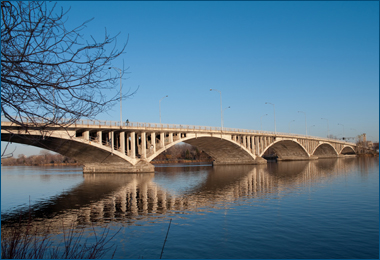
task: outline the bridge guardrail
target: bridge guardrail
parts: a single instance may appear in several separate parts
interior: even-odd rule
[[[185,130],[201,130],[221,132],[246,133],[259,134],[278,135],[282,136],[306,138],[311,138],[328,141],[343,142],[348,144],[355,145],[357,144],[346,142],[348,141],[328,138],[319,137],[315,136],[297,134],[293,134],[277,132],[275,133],[270,131],[254,130],[233,128],[229,128],[223,127],[223,131],[221,127],[201,126],[190,125],[176,124],[148,123],[136,122],[122,122],[121,126],[124,127],[155,128],[162,129]],[[77,125],[100,126],[120,126],[120,121],[100,120],[84,119],[80,119],[73,124]],[[8,119],[1,115],[1,122],[10,122]],[[24,122],[28,122],[28,118],[24,118]],[[37,119],[33,123],[39,123]],[[40,124],[41,123],[48,123],[41,120]],[[60,122],[64,123],[66,120],[61,120]]]

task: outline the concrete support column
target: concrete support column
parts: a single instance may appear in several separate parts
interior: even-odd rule
[[[120,136],[119,134],[120,140],[120,152],[124,154],[125,154],[125,132],[120,132]]]
[[[84,140],[88,140],[89,142],[89,131],[84,131],[82,135],[82,136]]]
[[[146,159],[146,134],[147,133],[143,132],[141,134],[141,157],[142,159]]]
[[[136,155],[136,137],[135,132],[131,132],[131,153],[130,157],[133,159],[135,159]]]
[[[256,155],[259,155],[259,137],[255,136],[257,137],[254,137],[255,141],[255,147]]]
[[[263,147],[262,151],[263,153],[266,147],[267,139],[267,137],[263,137]]]
[[[97,137],[98,143],[102,145],[102,131],[97,131]]]
[[[260,140],[261,142],[261,137],[259,137],[261,136],[257,137],[257,155],[261,154],[260,153],[261,148],[261,144]]]
[[[160,142],[161,148],[164,148],[165,146],[165,134],[164,133],[160,133]]]
[[[130,134],[126,133],[125,133],[126,145],[125,150],[126,148],[126,155],[129,156],[130,156],[130,143],[129,145],[130,138],[129,140]]]
[[[246,149],[247,147],[246,136],[242,136],[243,140],[243,145]]]
[[[169,133],[169,143],[172,143],[173,141],[173,133]]]
[[[262,139],[263,144],[262,149],[263,152],[266,146],[266,138],[268,138],[264,136]]]
[[[112,132],[109,132],[109,137],[111,149],[113,152],[114,148],[114,131],[110,131]]]
[[[264,140],[263,142],[264,137],[260,137],[260,141],[259,139],[260,143],[260,155],[263,151],[264,147]]]
[[[248,136],[247,139],[247,147],[249,151],[253,151],[251,149],[251,141],[250,143],[251,136]]]
[[[154,132],[152,133],[151,134],[151,144],[153,147],[153,153],[157,152],[156,151],[156,139],[155,132]]]

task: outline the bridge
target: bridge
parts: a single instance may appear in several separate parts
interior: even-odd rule
[[[115,173],[138,172],[154,172],[154,166],[150,162],[157,156],[171,147],[181,142],[190,144],[205,152],[214,159],[213,165],[239,165],[262,164],[267,162],[262,157],[268,149],[272,149],[278,156],[278,161],[293,160],[309,160],[325,158],[334,158],[354,156],[357,149],[356,144],[333,139],[300,135],[240,129],[183,125],[140,123],[121,123],[112,121],[82,120],[65,127],[61,125],[48,125],[42,128],[36,123],[28,123],[23,127],[2,119],[1,126],[1,141],[6,141],[31,145],[50,150],[75,159],[83,165],[83,173],[104,173],[111,172]]]

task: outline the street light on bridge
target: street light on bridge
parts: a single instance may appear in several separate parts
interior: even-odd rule
[[[267,104],[273,105],[274,111],[274,122],[275,134],[276,136],[276,126],[275,111],[275,105],[269,102],[264,103]]]
[[[215,91],[219,92],[220,96],[220,101],[221,117],[221,128],[223,132],[223,117],[222,102],[222,96],[221,91],[220,91],[216,89],[210,89],[210,91]]]
[[[165,98],[169,96],[167,94],[166,96],[160,99],[159,102],[159,113],[160,125],[161,123],[161,101]]]
[[[306,117],[306,113],[302,111],[297,111],[300,113],[304,113],[305,117],[305,125],[306,137],[307,135],[307,124]]]
[[[114,67],[110,67],[107,69],[111,69],[112,68],[116,70],[119,70],[120,76],[120,126],[122,126],[122,70],[118,68]]]

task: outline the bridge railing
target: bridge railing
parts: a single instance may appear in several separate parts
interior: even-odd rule
[[[205,126],[201,126],[178,124],[167,124],[153,123],[131,122],[123,122],[117,121],[103,120],[81,119],[76,121],[73,125],[99,126],[121,127],[132,128],[146,128],[167,129],[180,130],[178,131],[189,130],[200,130],[220,132],[227,133],[227,132],[232,133],[262,134],[283,136],[286,137],[312,138],[332,142],[343,142],[355,145],[354,143],[349,143],[345,140],[341,140],[314,136],[309,136],[298,134],[293,134],[277,132],[257,130],[230,128],[223,127],[223,129],[220,127]],[[10,122],[8,119],[1,115],[1,122]],[[39,122],[35,119],[34,123],[42,123],[46,124],[48,122]],[[55,124],[65,123],[65,120],[61,120]],[[28,118],[24,118],[24,122],[28,122]]]

